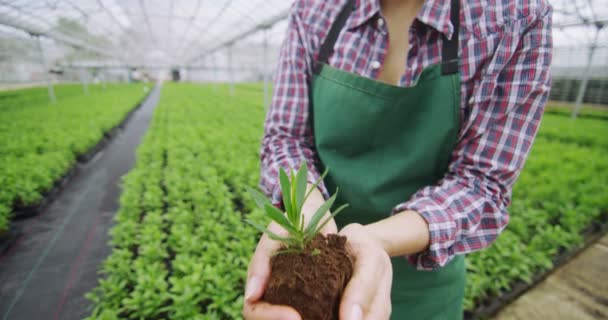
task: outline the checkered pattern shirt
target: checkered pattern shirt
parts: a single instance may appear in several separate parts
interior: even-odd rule
[[[448,171],[437,184],[424,187],[395,207],[392,213],[408,210],[417,211],[427,221],[430,231],[429,249],[408,257],[420,269],[429,270],[444,266],[455,256],[484,248],[491,244],[506,226],[509,219],[507,208],[510,203],[511,190],[524,164],[536,134],[550,88],[550,64],[552,56],[551,16],[552,10],[546,0],[511,1],[507,0],[462,0],[460,16],[460,28],[461,126],[457,145],[452,154]],[[309,118],[309,102],[307,81],[311,76],[313,63],[330,27],[346,0],[297,0],[293,5],[289,19],[286,38],[281,49],[272,102],[267,115],[261,151],[261,187],[277,204],[281,198],[277,176],[278,168],[298,167],[305,160],[310,169],[309,181],[317,181],[320,173],[315,169],[316,153]],[[371,78],[378,78],[388,45],[388,30],[380,9],[380,0],[358,0],[335,45],[329,64],[333,67]],[[410,46],[407,59],[407,67],[399,82],[401,86],[412,86],[424,68],[441,62],[442,36],[452,37],[453,27],[449,19],[450,0],[426,0],[409,31]],[[327,198],[327,189],[321,184],[320,190]]]

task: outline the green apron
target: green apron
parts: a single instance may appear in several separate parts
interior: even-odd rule
[[[443,38],[442,63],[425,68],[413,87],[397,87],[330,67],[327,63],[335,42],[354,5],[351,0],[339,14],[319,52],[311,85],[311,115],[316,148],[322,167],[330,168],[325,183],[332,194],[339,188],[336,206],[346,203],[351,205],[335,218],[339,228],[351,223],[369,224],[388,217],[395,206],[411,197],[417,190],[436,183],[445,175],[459,132],[460,81],[458,71],[458,50],[459,0],[453,0],[451,14],[454,31],[452,39]],[[391,295],[393,311],[390,319],[461,319],[465,282],[464,256],[457,256],[445,267],[432,271],[419,271],[403,257],[391,258],[394,276]]]

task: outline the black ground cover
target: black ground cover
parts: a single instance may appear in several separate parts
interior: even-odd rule
[[[134,164],[136,149],[147,128],[160,93],[160,89],[156,89],[110,142],[87,163],[82,165],[71,181],[41,213],[34,218],[15,222],[17,227],[21,232],[13,246],[0,256],[0,319],[82,319],[90,314],[89,303],[83,296],[97,284],[98,279],[97,268],[111,250],[107,245],[108,237],[107,233],[112,223],[112,218],[118,208],[118,199],[120,192],[120,179]]]

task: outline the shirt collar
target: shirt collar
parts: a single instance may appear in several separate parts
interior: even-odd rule
[[[450,0],[425,0],[425,1],[416,19],[423,23],[432,27],[445,35],[448,39],[451,38],[453,31],[453,26],[450,20]],[[356,0],[355,7],[347,25],[347,29],[354,29],[366,23],[375,16],[380,15],[380,0]]]
[[[350,29],[354,29],[366,23],[375,16],[380,13],[380,0],[355,0],[355,6],[349,20],[348,19],[347,28]]]
[[[419,21],[432,27],[443,34],[450,40],[455,29],[450,20],[451,4],[449,0],[426,0],[424,3],[422,8],[417,16]],[[373,0],[378,1],[380,0]]]

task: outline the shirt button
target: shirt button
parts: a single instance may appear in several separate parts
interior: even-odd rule
[[[377,26],[379,27],[383,27],[384,25],[384,20],[382,18],[378,18],[377,22]]]
[[[378,61],[372,61],[371,64],[372,69],[379,69],[381,67],[381,63]]]
[[[469,102],[469,106],[470,105],[474,104],[475,100],[474,97],[471,97],[468,102]]]

